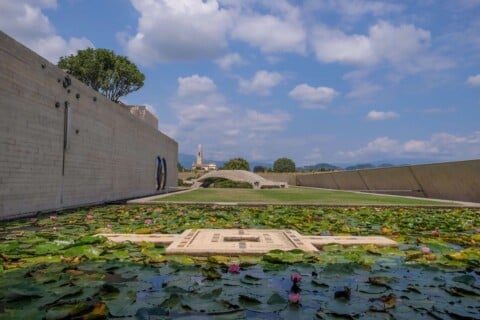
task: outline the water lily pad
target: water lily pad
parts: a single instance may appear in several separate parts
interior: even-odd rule
[[[296,249],[288,251],[277,250],[273,250],[269,252],[263,256],[263,260],[270,263],[286,264],[299,263],[308,261],[311,257],[301,250]]]
[[[90,245],[77,245],[79,246],[74,246],[64,250],[62,253],[66,256],[70,257],[79,256],[84,256],[90,259],[94,259],[99,257],[103,254],[104,250],[98,247]]]

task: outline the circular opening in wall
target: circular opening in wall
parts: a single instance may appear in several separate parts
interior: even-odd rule
[[[167,166],[166,159],[164,158],[162,158],[163,175],[163,179],[161,188],[163,189],[161,190],[165,190],[167,178]]]
[[[156,189],[157,191],[162,190],[164,190],[166,185],[166,162],[164,158],[163,159],[159,156],[157,156],[156,159],[156,175],[155,179],[156,183]]]

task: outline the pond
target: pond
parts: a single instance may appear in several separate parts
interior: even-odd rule
[[[105,206],[0,223],[0,319],[96,319],[100,318],[179,319],[399,319],[413,318],[450,319],[480,319],[480,213],[478,209],[456,208],[444,209],[363,207],[341,208],[283,207],[238,208],[234,207],[161,205],[157,206]],[[259,257],[208,257],[166,256],[163,247],[157,247],[150,243],[133,244],[129,243],[116,244],[94,235],[103,232],[134,233],[178,233],[191,228],[292,228],[305,235],[384,235],[399,242],[399,248],[379,248],[373,245],[345,247],[335,244],[325,246],[320,252],[313,254],[295,250],[289,252],[273,251]]]

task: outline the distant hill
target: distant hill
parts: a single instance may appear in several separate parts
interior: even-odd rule
[[[391,167],[395,166],[395,165],[388,163],[381,163],[377,165],[369,163],[364,163],[366,164],[359,164],[351,166],[346,167],[345,170],[354,170],[367,169],[380,168]]]
[[[394,159],[391,161],[386,160],[374,161],[370,163],[353,164],[338,164],[320,163],[313,165],[308,165],[296,168],[300,172],[319,171],[344,170],[354,170],[378,168],[398,166],[401,165],[407,165],[405,159]],[[178,160],[183,167],[190,169],[192,165],[196,160],[197,156],[179,153]],[[255,166],[262,166],[268,168],[272,168],[274,163],[253,161],[249,161],[250,167],[252,171]],[[219,169],[224,165],[225,161],[219,160],[208,160],[208,159],[203,161],[206,163],[215,163]],[[421,161],[417,160],[416,162],[424,163],[428,163],[428,161]],[[410,159],[409,163],[415,164],[414,160]]]
[[[326,163],[318,163],[320,164],[313,165],[309,165],[297,168],[297,171],[325,171],[338,170],[342,169],[342,168]]]
[[[364,164],[359,164],[351,166],[346,167],[345,170],[351,170],[368,169],[374,168],[376,167],[372,164],[370,163],[366,163]]]

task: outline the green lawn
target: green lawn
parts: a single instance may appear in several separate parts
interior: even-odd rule
[[[184,193],[175,194],[165,197],[156,198],[155,201],[168,202],[223,202],[246,203],[292,203],[346,205],[364,205],[368,204],[381,205],[456,205],[453,203],[449,203],[420,199],[364,194],[342,191],[337,191],[317,189],[310,189],[294,187],[284,189],[264,189],[260,190],[250,189],[199,189]]]

